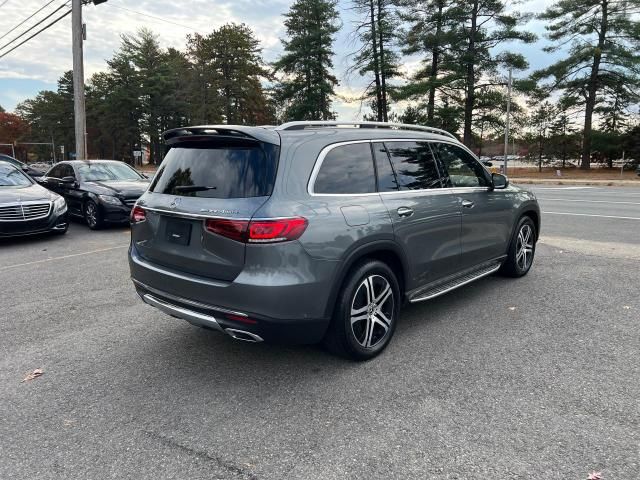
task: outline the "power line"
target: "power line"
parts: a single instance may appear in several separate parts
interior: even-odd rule
[[[63,4],[55,10],[22,33],[6,43],[6,44],[0,47],[0,51],[4,49],[17,40],[21,38],[25,35],[31,31],[36,28],[50,18],[56,13],[67,6],[67,4]]]
[[[177,23],[167,19],[160,17],[155,16],[126,8],[108,3],[111,7],[119,9],[142,16],[154,19],[161,21],[178,26],[198,32],[197,29],[183,24]]]
[[[142,12],[133,10],[110,3],[107,4],[114,8],[119,9],[142,16],[154,19],[171,24],[178,26],[198,32],[198,29],[182,24],[174,22],[165,18],[155,16]],[[281,50],[275,47],[268,48],[262,47],[262,51],[271,51],[278,52]]]
[[[69,10],[52,22],[22,42],[12,48],[6,52],[0,55],[0,59],[1,59],[18,48],[26,43],[38,35],[54,25],[70,14],[72,11],[70,8]]]
[[[1,8],[7,3],[8,3],[9,0],[5,0],[4,2],[0,3],[0,8]]]
[[[50,5],[56,1],[57,0],[52,0],[32,14],[13,28],[6,32],[1,36],[0,37],[0,41],[25,23],[43,10]]]

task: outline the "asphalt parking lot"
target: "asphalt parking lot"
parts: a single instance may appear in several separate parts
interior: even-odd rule
[[[640,479],[640,188],[570,188],[534,186],[543,210],[543,230],[532,272],[518,281],[493,276],[431,301],[406,308],[392,343],[381,357],[365,364],[336,359],[317,347],[289,347],[242,343],[169,317],[141,303],[129,282],[126,255],[129,233],[125,227],[96,232],[74,223],[66,237],[44,237],[0,242],[0,289],[3,297],[0,332],[0,479],[201,479],[428,479],[586,479],[590,471],[601,471],[603,480]],[[22,384],[25,374],[39,367],[43,376]]]

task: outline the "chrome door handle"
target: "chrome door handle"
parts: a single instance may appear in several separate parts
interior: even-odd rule
[[[463,200],[462,202],[462,206],[465,208],[473,208],[475,204],[474,203],[474,202],[467,200]]]
[[[413,215],[414,213],[413,209],[406,207],[399,207],[397,210],[397,214],[401,217],[409,217]]]

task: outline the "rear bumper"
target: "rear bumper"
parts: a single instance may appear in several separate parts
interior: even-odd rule
[[[169,315],[186,321],[196,326],[225,333],[235,339],[250,342],[259,342],[266,341],[272,343],[297,344],[317,343],[322,339],[328,325],[328,320],[312,320],[308,319],[298,322],[278,320],[261,316],[251,315],[226,309],[222,307],[195,302],[191,300],[174,296],[145,285],[138,281],[133,280],[137,293],[143,301]]]
[[[152,263],[141,257],[133,245],[130,250],[129,260],[132,279],[139,295],[145,302],[169,314],[197,325],[216,330],[238,329],[257,336],[266,341],[278,343],[317,343],[322,339],[330,321],[325,315],[329,295],[337,266],[337,262],[317,261],[297,250],[301,246],[289,244],[290,254],[295,255],[297,266],[281,265],[279,269],[246,269],[232,282],[220,282],[174,270]],[[211,316],[218,326],[208,320]],[[161,305],[155,299],[168,305]]]

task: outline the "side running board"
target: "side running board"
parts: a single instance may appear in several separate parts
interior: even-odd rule
[[[426,290],[421,290],[417,292],[409,298],[410,303],[415,303],[432,299],[491,274],[499,270],[501,263],[499,262],[495,262],[482,267],[443,283],[430,287]]]

